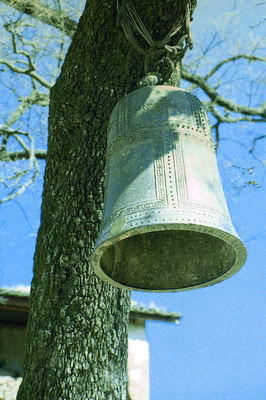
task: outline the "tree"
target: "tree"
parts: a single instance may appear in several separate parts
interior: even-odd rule
[[[8,99],[6,103],[6,112],[2,112],[1,118],[3,122],[0,128],[2,143],[0,150],[0,158],[4,170],[0,176],[4,195],[0,196],[0,202],[11,200],[19,195],[37,179],[42,168],[42,160],[47,158],[46,143],[46,112],[49,102],[49,92],[60,70],[64,55],[77,26],[76,20],[81,13],[82,1],[73,7],[66,1],[55,0],[51,6],[29,0],[25,2],[5,0],[4,3],[14,7],[7,10],[4,5],[2,55],[0,59],[5,78],[2,82],[2,89]],[[235,48],[227,50],[222,36],[217,27],[204,47],[196,46],[192,53],[188,55],[182,69],[182,79],[190,91],[199,92],[200,96],[206,99],[204,103],[210,114],[216,138],[217,149],[219,144],[221,128],[227,124],[235,124],[240,122],[265,123],[265,103],[263,99],[264,82],[262,74],[257,73],[255,77],[250,75],[247,70],[249,65],[262,65],[266,61],[264,55],[264,42],[260,37],[248,41],[249,50],[236,44]],[[230,100],[231,92],[223,89],[231,82],[235,91],[245,88],[246,94],[243,105]],[[247,150],[254,155],[257,142],[265,138],[264,134],[255,136],[252,144]],[[201,67],[209,62],[211,66],[208,72]],[[250,28],[255,30],[263,21]],[[221,47],[220,55],[214,52]],[[213,66],[213,57],[218,61]],[[236,76],[240,68],[242,75]],[[20,11],[14,14],[13,9]],[[14,83],[14,72],[17,78]],[[39,120],[38,126],[35,120]]]
[[[30,94],[21,100],[1,131],[3,136],[1,159],[8,163],[23,159],[29,160],[29,171],[37,170],[37,159],[47,158],[42,210],[42,219],[37,242],[32,293],[28,347],[25,365],[25,377],[17,399],[51,398],[60,399],[82,398],[113,399],[125,398],[126,378],[127,321],[129,306],[129,292],[112,288],[95,277],[89,266],[90,253],[100,224],[103,193],[106,129],[111,109],[124,94],[135,89],[137,81],[144,75],[143,58],[128,42],[121,28],[116,28],[116,2],[105,2],[89,1],[86,5],[64,62],[60,76],[50,92],[50,107],[48,152],[27,146],[22,138],[27,138],[32,145],[34,135],[11,128],[30,105],[47,105],[49,91],[53,84],[38,73],[33,60],[34,48],[23,35],[21,20],[7,23],[5,27],[11,39],[15,64],[5,59],[0,62],[9,70],[27,77],[32,86]],[[251,121],[265,122],[265,103],[257,107],[241,106],[220,95],[218,88],[207,82],[226,64],[242,59],[259,62],[265,61],[261,56],[240,54],[225,59],[211,69],[208,75],[203,77],[196,74],[194,69],[183,68],[182,75],[185,80],[200,87],[207,95],[206,106],[215,118],[214,124],[218,140],[220,124],[228,122]],[[176,17],[171,11],[176,4],[157,0],[136,6],[138,13],[154,38],[160,40],[172,26]],[[53,12],[53,8],[41,7],[39,3],[5,1],[18,9],[71,35],[74,31],[75,22],[61,11]],[[177,13],[183,20],[187,1],[183,1]],[[15,143],[15,151],[9,151],[8,146],[13,139],[23,148],[18,150]],[[11,192],[6,196],[10,199],[26,187],[23,181],[17,192]],[[24,178],[20,168],[14,175],[14,179]],[[59,52],[58,69],[62,57]],[[24,65],[18,65],[17,56]]]

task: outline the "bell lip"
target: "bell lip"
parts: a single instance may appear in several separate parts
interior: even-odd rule
[[[91,258],[91,262],[95,273],[99,278],[117,288],[137,291],[150,292],[179,292],[212,286],[229,278],[240,270],[247,260],[247,251],[243,243],[240,238],[225,231],[209,225],[186,224],[178,223],[174,223],[170,224],[165,224],[143,225],[123,232],[95,246]],[[222,239],[233,247],[236,257],[235,262],[231,268],[227,270],[224,274],[210,281],[205,282],[201,284],[175,289],[176,288],[162,289],[148,289],[135,287],[126,285],[114,280],[101,269],[100,264],[100,260],[103,254],[107,249],[109,247],[113,245],[117,242],[124,239],[140,234],[152,232],[158,232],[168,230],[184,230],[204,233],[208,235],[207,229],[211,229],[212,236]]]

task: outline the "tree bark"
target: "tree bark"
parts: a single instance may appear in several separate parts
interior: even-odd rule
[[[126,399],[127,367],[127,332],[130,295],[128,291],[115,288],[97,279],[90,266],[90,254],[99,229],[103,202],[103,190],[107,124],[112,109],[122,96],[136,88],[136,83],[143,75],[143,57],[137,54],[127,41],[121,28],[116,28],[116,0],[103,1],[88,0],[64,63],[61,74],[51,91],[48,147],[41,216],[41,224],[39,229],[34,260],[34,277],[32,283],[30,313],[28,328],[24,378],[17,396],[17,400],[103,400]],[[175,1],[158,0],[154,2],[147,1],[138,6],[138,12],[146,18],[152,34],[160,38],[172,27]]]

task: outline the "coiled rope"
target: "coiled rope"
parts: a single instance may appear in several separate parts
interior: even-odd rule
[[[142,86],[161,84],[168,80],[173,72],[178,62],[182,60],[188,48],[192,50],[192,39],[190,31],[191,11],[192,0],[187,1],[185,15],[182,21],[178,20],[176,22],[162,40],[158,41],[153,40],[149,32],[142,21],[131,1],[123,0],[120,5],[118,0],[117,1],[117,25],[123,28],[126,38],[135,49],[136,51],[145,56],[144,63],[145,77],[137,85]],[[133,29],[138,32],[148,45],[149,46],[148,50],[143,49],[134,36],[132,28]],[[182,29],[185,34],[178,40],[177,44],[173,46],[168,44],[172,39]]]

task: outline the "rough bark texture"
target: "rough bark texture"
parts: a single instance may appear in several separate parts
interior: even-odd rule
[[[116,0],[102,1],[88,1],[62,68],[62,72],[51,92],[48,150],[43,197],[41,222],[36,247],[31,297],[31,303],[24,379],[18,394],[17,400],[101,400],[126,399],[127,366],[127,331],[130,296],[128,291],[114,288],[100,281],[93,273],[90,266],[90,254],[99,228],[102,207],[107,123],[112,109],[124,94],[136,88],[136,83],[143,74],[143,59],[129,46],[121,28],[116,28]],[[158,0],[137,6],[138,12],[146,16],[151,32],[160,39],[171,26],[175,1]]]

